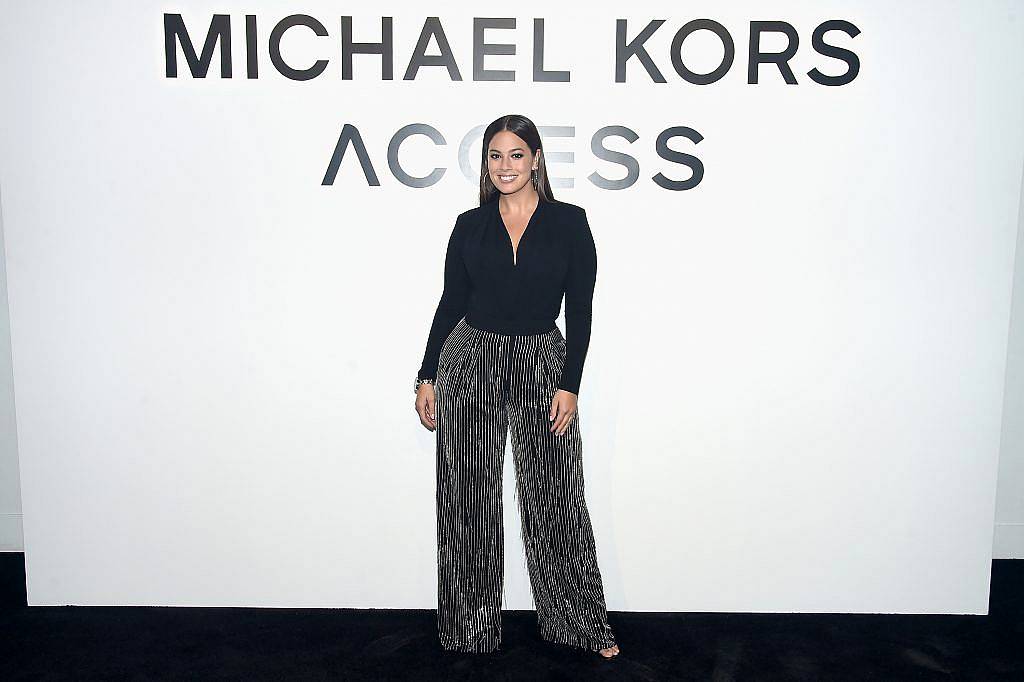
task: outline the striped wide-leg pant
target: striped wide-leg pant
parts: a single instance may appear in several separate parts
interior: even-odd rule
[[[590,518],[585,503],[579,411],[561,437],[550,431],[549,410],[565,360],[565,340],[557,326],[547,333],[535,335],[508,335],[476,329],[462,319],[447,337],[441,351],[435,385],[435,408],[437,447],[438,624],[441,645],[446,649],[470,652],[492,652],[500,646],[503,567],[502,477],[506,438],[511,428],[517,494],[528,569],[541,638],[596,651],[616,644],[609,625]]]

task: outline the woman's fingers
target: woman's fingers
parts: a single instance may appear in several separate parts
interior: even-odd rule
[[[421,389],[417,396],[416,403],[416,410],[422,425],[426,428],[432,431],[436,429],[435,412],[435,396],[432,389]]]
[[[556,399],[553,401],[551,413],[555,415],[549,430],[560,436],[564,434],[569,424],[575,413],[575,409],[566,408],[564,402]]]
[[[549,432],[555,432],[557,429],[560,417],[560,404],[558,400],[554,398],[549,414],[549,419],[551,423],[549,427]]]
[[[570,422],[573,417],[574,412],[566,412],[559,421],[560,421],[559,429],[556,433],[560,436],[564,434],[567,429]]]

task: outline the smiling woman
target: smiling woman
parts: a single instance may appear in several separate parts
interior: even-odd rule
[[[508,335],[544,334],[554,329],[564,296],[568,354],[557,387],[578,395],[591,334],[593,293],[596,281],[596,248],[584,209],[572,204],[556,201],[538,201],[529,217],[512,223],[518,227],[512,229],[501,211],[500,199],[460,214],[450,237],[446,259],[444,289],[432,324],[418,379],[435,379],[438,357],[444,341],[461,317],[477,329]]]
[[[540,137],[532,121],[513,114],[494,121],[483,134],[479,206],[460,214],[448,240],[443,287],[416,382],[416,409],[424,427],[437,431],[438,626],[441,644],[446,649],[475,652],[495,651],[501,643],[501,597],[503,576],[502,465],[510,427],[524,541],[540,636],[547,640],[600,652],[607,659],[619,652],[608,620],[593,533],[584,497],[581,435],[576,402],[590,338],[597,263],[596,246],[583,208],[553,199],[545,169]],[[555,324],[565,295],[566,338]]]

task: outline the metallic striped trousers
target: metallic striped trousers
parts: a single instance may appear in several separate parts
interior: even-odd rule
[[[516,489],[528,569],[541,638],[596,651],[616,644],[609,625],[591,523],[584,498],[582,447],[578,411],[561,437],[550,431],[549,410],[565,360],[565,340],[557,326],[547,333],[535,335],[507,335],[476,329],[462,319],[447,337],[441,350],[435,386],[435,415],[437,446],[438,627],[442,648],[468,652],[496,651],[501,641],[501,598],[503,590],[503,543],[502,484],[506,438],[511,430]]]

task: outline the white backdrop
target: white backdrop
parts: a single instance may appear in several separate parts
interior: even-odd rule
[[[518,2],[515,29],[486,29],[485,43],[516,43],[515,54],[485,54],[484,68],[513,70],[514,81],[474,81],[473,16],[495,16],[474,3],[396,3],[351,15],[356,42],[380,41],[382,16],[394,16],[394,79],[381,79],[381,56],[356,54],[351,79],[342,79],[341,8],[332,2],[122,2],[4,2],[0,27],[0,74],[4,103],[0,158],[30,604],[435,607],[434,435],[418,425],[411,388],[440,288],[445,244],[456,214],[474,205],[481,127],[503,113],[524,113],[541,126],[557,198],[586,207],[600,255],[593,338],[580,395],[587,487],[609,607],[616,610],[986,613],[996,469],[1024,130],[1024,13],[1018,3],[887,2],[642,3],[629,12]],[[672,34],[698,17],[720,21],[736,41],[736,59],[727,76],[709,86],[686,83],[672,70]],[[219,47],[207,78],[194,78],[178,46],[178,78],[165,76],[163,13],[180,13],[199,52],[214,12],[231,15],[233,76],[221,78]],[[767,18],[790,23],[800,35],[792,86],[769,64],[747,83],[749,23]],[[425,19],[438,14],[463,80],[435,65],[403,78]],[[274,69],[267,47],[272,27],[289,13],[308,13],[326,26],[326,38],[302,26],[286,31],[280,52],[295,69],[328,59],[322,76],[290,81]],[[807,71],[841,75],[847,65],[813,50],[812,32],[830,18],[850,21],[861,33],[829,32],[825,41],[858,54],[860,73],[847,86],[819,86]],[[511,490],[506,485],[507,608],[531,606]],[[624,20],[627,43],[655,19],[666,20],[645,45],[667,83],[654,82],[635,56],[615,82],[616,19]],[[692,190],[665,189],[653,177],[688,180],[690,169],[658,153],[657,136],[672,127],[692,127],[700,143],[676,136],[667,146],[700,159],[704,176]],[[352,148],[332,184],[321,184],[344,126],[357,130],[380,184],[369,186]],[[414,135],[397,150],[396,164],[414,177],[445,169],[436,185],[410,187],[389,169],[389,142],[408,124],[436,129],[444,141]],[[704,30],[683,44],[688,68],[706,73],[721,60],[721,44]],[[534,18],[545,20],[544,69],[571,72],[571,82],[534,82]],[[245,14],[257,16],[259,78],[246,78]],[[605,188],[627,172],[594,152],[599,145],[636,159],[638,178]],[[635,140],[598,134],[607,125],[634,131]],[[766,52],[784,48],[781,33],[760,42]]]

